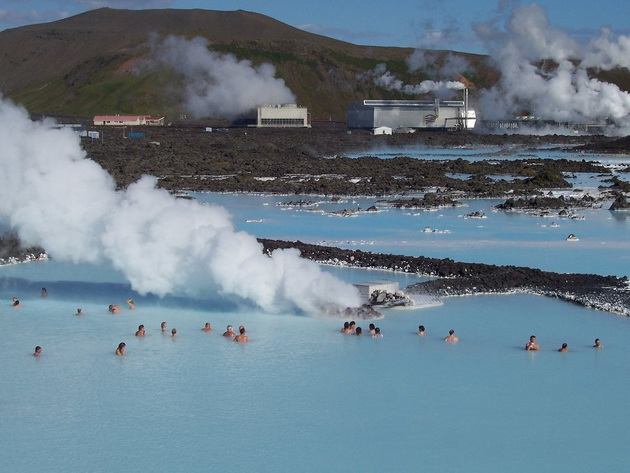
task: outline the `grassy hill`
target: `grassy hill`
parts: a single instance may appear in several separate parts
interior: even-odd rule
[[[154,33],[163,38],[170,34],[191,38],[201,36],[210,40],[210,50],[233,54],[239,59],[248,59],[255,65],[270,63],[276,67],[276,77],[282,78],[296,96],[299,105],[307,106],[313,119],[345,120],[346,106],[356,100],[388,98],[414,98],[394,91],[390,91],[360,77],[380,63],[406,83],[415,84],[430,77],[423,71],[409,72],[405,61],[414,50],[407,48],[360,46],[305,32],[259,14],[243,11],[226,12],[203,10],[122,10],[103,8],[51,23],[31,25],[0,32],[0,93],[24,105],[30,112],[62,115],[129,114],[160,114],[172,119],[184,113],[174,96],[166,91],[181,87],[181,77],[167,70],[146,70],[138,74],[133,70],[149,53],[149,36]],[[496,81],[497,73],[486,65],[484,56],[456,53],[466,57],[473,67],[464,77],[472,86],[483,87]],[[447,52],[436,52],[439,61]]]

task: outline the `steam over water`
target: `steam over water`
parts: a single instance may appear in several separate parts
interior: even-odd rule
[[[124,191],[116,191],[113,178],[85,156],[75,132],[50,128],[52,123],[31,121],[25,110],[3,100],[0,107],[0,222],[16,231],[25,244],[42,246],[58,261],[108,264],[122,272],[137,292],[162,296],[169,294],[203,295],[211,292],[259,306],[266,311],[297,311],[312,314],[334,313],[346,307],[360,305],[358,292],[353,286],[321,271],[318,265],[300,257],[297,250],[276,251],[270,256],[263,255],[261,246],[253,235],[235,230],[226,208],[173,197],[167,191],[156,188],[157,178],[145,176]]]

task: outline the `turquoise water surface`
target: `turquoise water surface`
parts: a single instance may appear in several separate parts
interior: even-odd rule
[[[0,343],[3,379],[0,390],[0,456],[4,472],[133,471],[162,472],[398,472],[421,471],[438,472],[625,471],[630,460],[627,420],[630,409],[626,396],[630,386],[630,319],[543,297],[523,294],[448,298],[440,306],[411,310],[390,310],[376,323],[385,335],[381,340],[338,333],[344,319],[264,312],[250,302],[211,293],[194,297],[179,293],[162,298],[135,293],[120,273],[108,267],[50,261],[0,267],[0,310],[4,331]],[[523,214],[504,214],[490,209],[498,201],[468,200],[465,207],[426,213],[388,209],[347,218],[329,215],[326,211],[377,205],[374,197],[322,203],[313,212],[276,205],[299,197],[217,194],[193,194],[200,201],[220,204],[230,211],[235,228],[260,237],[290,239],[374,251],[452,258],[456,260],[532,266],[554,271],[628,275],[629,221],[626,215],[602,210],[578,211],[584,220],[552,220]],[[325,270],[346,281],[391,280],[404,287],[418,280],[418,276],[330,267]],[[227,324],[246,326],[251,342],[242,345],[220,336]],[[538,353],[525,352],[522,347],[533,333],[543,348]],[[455,329],[461,341],[453,345],[442,341],[449,329]],[[114,350],[121,340],[128,344],[125,357],[114,356]],[[483,210],[488,219],[464,219],[465,213]],[[110,314],[106,307],[114,302],[123,306],[121,314]],[[140,323],[146,325],[147,337],[138,338],[133,335]],[[138,309],[128,310],[123,301],[133,296]],[[11,309],[12,296],[18,296],[24,308]],[[31,356],[36,344],[44,347],[41,358]],[[427,327],[426,337],[415,335],[419,323]],[[592,349],[594,338],[601,338],[605,349]],[[209,321],[215,329],[208,334],[199,329]],[[580,241],[566,242],[567,233],[575,233]],[[569,354],[555,351],[567,341]],[[426,226],[448,233],[424,233]],[[47,287],[48,298],[40,298],[40,287]],[[160,332],[161,321],[168,323],[168,332]],[[74,316],[79,306],[86,315]],[[365,329],[369,321],[356,321]],[[178,338],[169,336],[175,326]]]

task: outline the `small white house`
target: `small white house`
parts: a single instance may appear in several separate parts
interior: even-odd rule
[[[262,105],[257,107],[257,127],[274,127],[278,128],[287,127],[310,127],[308,116],[308,111],[306,107],[300,107],[296,104],[279,104],[277,105]]]
[[[392,135],[393,131],[394,130],[390,127],[385,126],[381,126],[373,129],[373,134],[376,135]]]

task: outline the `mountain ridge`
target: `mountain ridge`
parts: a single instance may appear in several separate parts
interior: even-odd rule
[[[376,99],[414,98],[400,92],[381,87],[363,77],[377,65],[383,63],[403,81],[415,84],[430,77],[423,71],[409,72],[405,61],[414,52],[411,48],[364,46],[341,41],[294,28],[267,16],[242,10],[230,11],[161,9],[147,10],[126,10],[100,8],[61,20],[0,31],[0,93],[23,105],[32,113],[87,115],[114,113],[127,114],[142,113],[177,116],[185,111],[167,90],[175,91],[180,84],[176,76],[160,71],[137,73],[135,66],[147,58],[151,34],[163,37],[174,35],[190,39],[199,36],[206,38],[213,52],[233,55],[240,60],[248,60],[255,66],[268,62],[275,67],[277,77],[283,79],[297,98],[298,103],[308,107],[315,119],[345,120],[345,107],[354,101],[367,98]],[[435,51],[437,61],[447,53],[461,55],[473,65],[470,74],[464,79],[474,86],[486,86],[496,80],[496,71],[485,64],[485,56]]]

